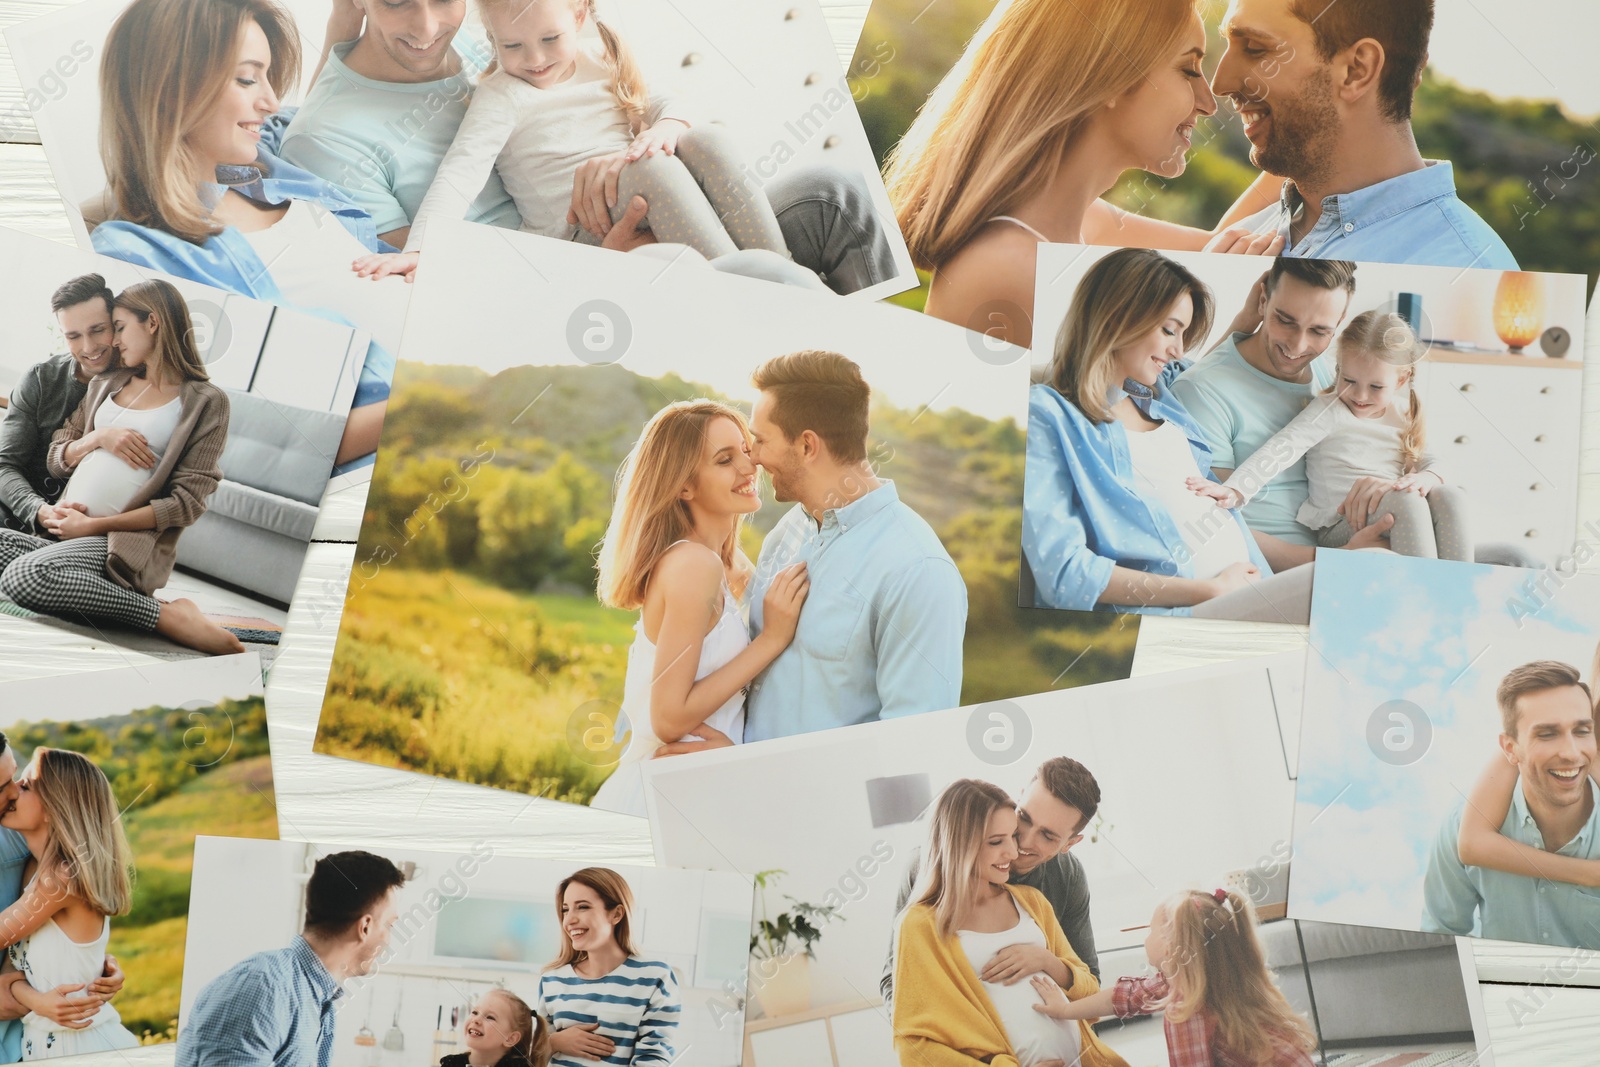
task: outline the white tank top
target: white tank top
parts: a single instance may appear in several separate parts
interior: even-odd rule
[[[1193,577],[1200,579],[1213,578],[1232,563],[1250,562],[1250,554],[1239,525],[1230,511],[1218,507],[1212,499],[1197,495],[1185,486],[1188,477],[1203,477],[1185,434],[1169,420],[1150,432],[1126,432],[1136,486],[1141,495],[1165,507],[1177,527],[1191,555]]]
[[[61,503],[78,503],[87,507],[89,516],[100,517],[120,514],[138,490],[150,477],[150,470],[134,467],[115,454],[103,449],[96,449],[83,459],[75,469],[60,499]],[[118,427],[132,429],[142,434],[159,461],[163,457],[180,418],[182,402],[176,397],[160,407],[142,410],[124,408],[116,403],[116,395],[105,399],[93,414],[91,430]],[[135,379],[119,391],[119,396],[145,384]]]
[[[1078,1022],[1053,1019],[1032,1009],[1041,999],[1029,980],[1031,974],[1011,985],[986,981],[982,983],[1000,1018],[1020,1067],[1031,1067],[1035,1063],[1057,1059],[1073,1064],[1078,1063],[1081,1040]],[[1017,925],[1009,930],[996,932],[957,931],[961,947],[975,974],[980,974],[987,961],[1005,947],[1021,944],[1047,946],[1045,935],[1033,918],[1019,908]]]
[[[397,351],[411,291],[403,277],[391,276],[376,281],[357,276],[351,268],[352,261],[370,253],[324,207],[304,200],[292,200],[286,214],[268,229],[243,234],[270,272],[286,303],[306,308],[323,308],[344,316],[354,327],[368,331],[376,342],[393,353]]]

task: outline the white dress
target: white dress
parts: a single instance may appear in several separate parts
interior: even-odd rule
[[[71,940],[52,917],[28,937],[8,949],[11,961],[35,990],[48,991],[62,984],[88,984],[102,975],[110,932],[110,918],[105,918],[98,938],[85,944]],[[137,1038],[121,1024],[118,1010],[108,1001],[91,1018],[89,1027],[79,1030],[58,1027],[50,1020],[31,1012],[23,1018],[22,1048],[24,1060],[73,1056],[138,1046]]]
[[[612,775],[600,786],[591,806],[645,817],[646,813],[641,764],[664,744],[651,730],[650,691],[655,669],[655,647],[645,635],[642,615],[635,627],[636,638],[630,649],[621,708],[632,728],[629,744]],[[703,641],[696,677],[697,682],[728,663],[751,642],[747,625],[730,590],[723,585],[722,613]],[[704,721],[738,743],[742,741],[745,715],[745,695],[741,689]],[[693,734],[683,740],[697,740]]]
[[[984,981],[983,985],[1000,1018],[1013,1052],[1021,1067],[1031,1067],[1035,1063],[1058,1059],[1075,1065],[1080,1059],[1081,1034],[1078,1022],[1054,1019],[1032,1009],[1041,999],[1031,982],[1030,975],[1010,985]],[[1037,923],[1018,907],[1018,924],[1008,930],[997,932],[958,931],[958,939],[970,965],[977,975],[998,951],[1011,945],[1026,944],[1047,947],[1047,939]]]
[[[117,455],[104,449],[96,449],[84,458],[74,470],[60,498],[61,503],[78,503],[85,506],[90,517],[101,517],[120,514],[141,486],[150,478],[151,470],[135,467]],[[181,412],[181,401],[177,397],[156,408],[142,410],[128,409],[117,404],[114,396],[103,401],[93,415],[91,430],[118,427],[132,429],[142,434],[159,463],[177,426]],[[127,392],[130,386],[124,386],[117,396]]]

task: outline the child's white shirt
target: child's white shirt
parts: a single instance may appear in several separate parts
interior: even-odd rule
[[[1397,480],[1403,472],[1401,441],[1408,420],[1402,412],[1410,399],[1402,392],[1380,418],[1358,419],[1334,393],[1315,396],[1294,419],[1236,468],[1224,484],[1244,496],[1241,506],[1275,477],[1305,455],[1309,494],[1297,513],[1298,522],[1316,531],[1335,524],[1340,517],[1338,510],[1356,479],[1369,476]],[[1435,470],[1434,458],[1425,452],[1418,460],[1417,471]]]
[[[570,240],[578,228],[567,223],[576,169],[590,158],[625,150],[635,137],[610,87],[611,76],[601,42],[590,43],[579,49],[574,73],[565,81],[541,90],[497,68],[479,81],[466,114],[413,220],[404,250],[418,251],[430,217],[465,218],[473,201],[495,170],[522,217],[521,231]],[[668,117],[690,122],[676,103],[652,89],[644,123],[648,126]]]

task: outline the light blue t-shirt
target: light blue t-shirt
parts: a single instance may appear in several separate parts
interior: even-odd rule
[[[1422,930],[1557,946],[1600,949],[1600,889],[1464,865],[1459,858],[1458,839],[1463,803],[1458,803],[1436,836],[1425,878]],[[1543,836],[1529,811],[1520,779],[1513,793],[1511,808],[1499,831],[1506,837],[1543,850]],[[1588,781],[1593,808],[1590,817],[1578,834],[1555,854],[1589,860],[1600,858],[1600,787]]]
[[[824,511],[820,526],[800,504],[783,517],[765,539],[749,593],[751,635],[762,632],[762,600],[774,576],[791,563],[806,561],[810,585],[793,642],[753,681],[747,700],[745,741],[757,741],[876,720],[953,708],[960,704],[968,594],[960,572],[929,524],[899,499],[894,483],[888,480],[845,506]]]
[[[1211,450],[1213,468],[1236,469],[1300,412],[1315,393],[1327,387],[1333,379],[1333,357],[1327,353],[1311,362],[1312,382],[1303,384],[1282,381],[1248,364],[1236,345],[1250,335],[1234,333],[1170,384],[1170,391],[1200,427]],[[1247,503],[1242,513],[1248,527],[1295,544],[1315,546],[1314,534],[1295,519],[1310,490],[1303,457],[1284,470]]]
[[[372,216],[379,234],[410,225],[464,117],[477,77],[492,56],[490,49],[461,30],[452,43],[461,58],[461,72],[449,78],[420,83],[387,83],[356,74],[343,60],[357,41],[336,45],[285,134],[280,153],[287,161],[341,187]],[[466,219],[515,229],[521,218],[497,176],[491,175]]]
[[[25,841],[19,833],[0,827],[0,910],[10,907],[20,898],[23,884],[22,874],[30,853]],[[16,1063],[22,1060],[22,1023],[20,1019],[0,1020],[0,1063]]]
[[[1284,256],[1509,270],[1517,270],[1517,262],[1499,235],[1456,195],[1451,162],[1424,160],[1426,166],[1351,192],[1323,197],[1320,218],[1297,244],[1288,245],[1291,219],[1304,207],[1300,193],[1291,181],[1284,181],[1279,203],[1245,219],[1239,224],[1256,233],[1280,233],[1285,239]]]

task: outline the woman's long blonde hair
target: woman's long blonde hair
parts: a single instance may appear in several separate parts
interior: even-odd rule
[[[566,888],[575,883],[585,886],[597,894],[607,912],[621,907],[623,916],[613,927],[615,941],[629,958],[639,954],[631,930],[634,900],[631,888],[622,875],[608,868],[590,867],[576,871],[561,881],[556,892],[557,915],[561,914]],[[544,967],[546,971],[585,961],[588,954],[575,949],[563,922],[561,926],[562,947],[556,959]]]
[[[989,818],[997,809],[1014,807],[1015,801],[1000,787],[978,779],[960,779],[948,786],[937,799],[929,831],[929,845],[923,861],[923,890],[917,902],[933,906],[937,933],[944,939],[955,935],[958,922],[975,901],[981,883],[975,869],[977,857],[982,847]]]
[[[121,825],[119,808],[108,780],[98,766],[82,755],[72,751],[42,747],[35,750],[32,757],[38,774],[31,783],[49,820],[49,830],[39,860],[39,873],[106,916],[126,914],[131,906],[132,880],[132,856]]]
[[[135,0],[115,21],[106,39],[100,69],[101,116],[99,138],[113,218],[160,230],[199,245],[222,229],[200,196],[199,183],[213,180],[186,142],[196,123],[217,100],[234,74],[243,27],[253,20],[265,33],[273,58],[266,78],[280,98],[299,82],[300,48],[292,17],[272,0]]]
[[[991,217],[1014,211],[1043,190],[1087,119],[1114,99],[1138,85],[1157,64],[1175,54],[1197,10],[1196,0],[1002,0],[930,97],[886,161],[885,182],[902,232],[917,266],[936,269],[967,244]]]
[[[1406,319],[1398,314],[1374,309],[1358,314],[1341,332],[1337,341],[1337,354],[1341,362],[1348,353],[1365,354],[1399,370],[1407,388],[1409,398],[1401,440],[1403,474],[1416,471],[1426,447],[1425,421],[1415,377],[1417,365],[1425,358],[1425,349]],[[1340,383],[1337,379],[1325,392],[1337,393]]]
[[[163,280],[153,280],[132,284],[114,298],[113,307],[130,311],[142,322],[147,322],[153,313],[158,318],[153,362],[145,367],[146,380],[174,379],[180,382],[190,380],[209,380],[209,373],[194,343],[195,333],[187,303],[175,286]]]
[[[575,11],[582,12],[595,27],[603,43],[606,64],[611,75],[610,88],[621,110],[627,115],[630,127],[636,134],[644,128],[649,98],[643,74],[629,47],[613,28],[599,17],[595,0],[551,0],[571,4]],[[478,0],[480,11],[486,15],[491,11],[521,10],[543,0]],[[492,42],[493,34],[488,19],[484,18],[484,28]],[[499,67],[496,58],[485,70],[486,74]]]
[[[634,611],[643,604],[646,586],[656,563],[672,544],[687,537],[694,529],[689,505],[678,497],[704,459],[708,425],[718,417],[733,421],[748,442],[750,434],[747,418],[735,408],[713,400],[691,400],[672,403],[652,416],[619,471],[611,519],[599,549],[597,593],[604,605]],[[742,516],[719,551],[725,568],[730,567],[744,521]]]
[[[1189,270],[1156,251],[1128,247],[1106,255],[1089,268],[1077,286],[1057,338],[1046,381],[1076,406],[1093,423],[1107,423],[1113,418],[1108,397],[1111,388],[1120,384],[1114,369],[1116,351],[1150,333],[1165,320],[1172,305],[1184,292],[1190,295],[1193,308],[1190,324],[1183,334],[1184,351],[1194,350],[1210,333],[1214,304],[1208,287]]]
[[[1234,891],[1185,891],[1167,899],[1156,910],[1154,922],[1167,924],[1171,957],[1161,969],[1174,972],[1169,976],[1170,997],[1165,1012],[1167,1020],[1178,1024],[1202,1011],[1215,1020],[1217,1041],[1241,1064],[1265,1064],[1273,1060],[1275,1047],[1281,1043],[1309,1052],[1317,1046],[1312,1031],[1303,1018],[1290,1006],[1267,968],[1257,935],[1254,914],[1246,898]]]

